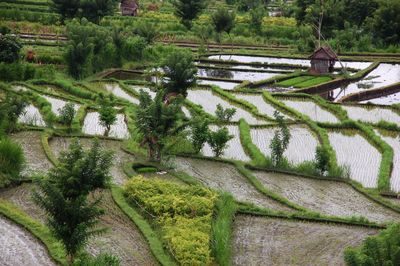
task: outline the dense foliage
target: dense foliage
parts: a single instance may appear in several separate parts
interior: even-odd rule
[[[110,180],[109,169],[111,165],[112,154],[102,150],[98,141],[94,141],[90,150],[85,151],[76,139],[70,146],[68,151],[61,154],[58,165],[50,170],[47,178],[39,182],[39,191],[35,191],[34,198],[35,202],[48,214],[47,222],[55,238],[61,241],[65,248],[68,255],[68,259],[70,266],[74,261],[76,256],[84,247],[87,243],[88,239],[94,235],[101,233],[103,230],[96,228],[99,216],[104,213],[98,206],[100,199],[89,201],[88,198],[89,193],[99,188],[105,188]]]
[[[5,35],[0,34],[0,62],[11,63],[18,61],[20,55],[20,51],[22,47],[22,43],[20,41],[18,37],[11,35],[7,34]]]
[[[210,246],[211,224],[213,211],[217,195],[208,189],[198,186],[184,186],[165,181],[157,180],[150,180],[139,177],[135,177],[128,182],[125,187],[125,195],[132,204],[141,208],[152,217],[153,221],[160,227],[163,240],[167,248],[181,265],[206,265],[212,262]]]
[[[348,248],[345,252],[345,261],[348,266],[360,266],[364,265],[375,266],[387,265],[389,266],[400,265],[400,224],[391,224],[388,228],[384,230],[377,236],[372,236],[367,238],[359,248]]]
[[[175,12],[176,16],[180,18],[183,25],[184,25],[188,28],[191,28],[192,24],[192,20],[198,17],[198,16],[205,7],[207,1],[203,0],[175,0],[172,2],[175,8]]]

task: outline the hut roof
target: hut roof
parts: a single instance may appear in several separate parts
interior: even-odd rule
[[[137,6],[137,1],[135,0],[122,0],[121,3],[121,7],[126,8],[133,9],[137,9],[138,5]]]
[[[308,58],[311,59],[329,60],[331,60],[335,59],[336,60],[338,59],[337,56],[331,48],[327,46],[321,46],[321,47],[314,51],[314,53]]]

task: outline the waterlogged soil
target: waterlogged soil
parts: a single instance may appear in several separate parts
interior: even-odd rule
[[[125,163],[134,161],[135,157],[125,152],[121,148],[121,144],[119,141],[105,140],[99,140],[105,150],[112,151],[114,154],[113,161],[112,159],[113,165],[110,170],[110,173],[113,178],[113,182],[119,185],[124,184],[127,179],[127,177],[123,170],[123,166]],[[63,138],[57,137],[52,139],[48,142],[54,154],[58,157],[62,151],[66,151],[71,143],[72,139],[70,138]],[[87,138],[80,138],[79,140],[84,148],[90,148],[92,143],[93,139]]]
[[[37,265],[47,266],[50,265],[56,265],[51,259],[46,249],[36,238],[23,228],[10,221],[2,216],[0,216],[0,265],[7,266]]]
[[[104,86],[107,91],[113,94],[118,97],[126,100],[134,104],[139,104],[139,100],[138,99],[133,97],[126,92],[116,83],[113,83],[109,84],[105,84]]]
[[[378,181],[378,176],[381,160],[381,153],[364,138],[360,134],[350,135],[353,132],[341,131],[342,132],[330,131],[328,134],[331,145],[336,153],[337,159],[339,165],[348,168],[350,178],[361,183],[365,187],[372,188],[377,187]]]
[[[263,185],[293,202],[310,210],[319,212],[327,215],[345,217],[357,216],[358,217],[362,216],[371,221],[381,223],[391,221],[396,221],[400,220],[400,214],[389,209],[369,199],[355,190],[349,185],[345,183],[332,181],[321,180],[281,174],[258,171],[255,171],[254,174]]]
[[[256,81],[268,79],[273,77],[277,75],[279,75],[279,73],[258,72],[240,71],[236,70],[216,69],[199,69],[198,72],[198,76],[202,77],[221,78],[237,80],[241,80]]]
[[[15,141],[20,144],[24,152],[26,164],[26,166],[22,174],[22,175],[27,176],[31,176],[35,174],[42,174],[47,172],[52,166],[51,162],[50,162],[45,154],[44,150],[41,143],[41,132],[29,131],[24,131],[26,132],[21,132],[11,135],[11,138]]]
[[[31,184],[25,183],[19,186],[0,190],[0,198],[4,199],[10,202],[26,213],[31,217],[37,220],[42,222],[44,224],[46,219],[45,212],[42,210],[34,203],[32,198],[33,192],[36,187],[34,184],[30,183]]]
[[[229,134],[234,137],[232,139],[228,141],[226,148],[221,156],[222,158],[229,159],[239,160],[248,162],[250,159],[245,152],[241,144],[240,138],[240,134],[238,126],[226,126],[227,130],[228,128]],[[208,157],[214,157],[214,154],[209,144],[207,142],[202,149],[202,154]],[[214,131],[218,130],[218,126],[210,126],[210,130]]]
[[[265,196],[256,190],[246,179],[246,178],[237,171],[234,166],[228,164],[197,159],[177,157],[174,162],[177,171],[185,172],[198,180],[205,185],[213,189],[230,192],[237,200],[244,202],[249,202],[261,207],[267,208],[279,211],[292,211],[291,209]]]
[[[305,127],[301,126],[290,126],[289,128],[291,135],[288,147],[284,154],[288,161],[294,164],[298,164],[307,161],[313,161],[315,158],[315,151],[318,144],[318,140],[317,139],[310,130]],[[279,130],[273,126],[268,128],[251,128],[250,133],[252,141],[260,150],[264,154],[267,156],[271,156],[271,151],[270,144],[274,136],[276,130]]]
[[[400,103],[400,92],[396,92],[396,93],[391,94],[377,98],[372,99],[360,102],[362,104],[370,103],[374,104],[385,105],[390,105]]]
[[[153,256],[144,237],[136,226],[120,209],[112,199],[111,192],[107,191],[99,191],[94,194],[97,197],[101,196],[102,200],[99,207],[104,210],[105,214],[100,217],[99,227],[108,229],[105,233],[95,237],[89,241],[87,249],[88,252],[94,255],[98,255],[100,253],[110,253],[119,257],[121,261],[121,265],[159,265]]]
[[[358,246],[366,237],[377,234],[379,230],[360,227],[339,225],[332,225],[319,223],[305,222],[240,215],[235,218],[233,236],[233,265],[309,265],[321,266],[326,265],[345,265],[343,255],[345,248],[349,246]]]
[[[296,100],[282,99],[281,101],[286,105],[310,117],[313,121],[322,122],[335,123],[339,122],[339,121],[336,116],[335,116],[331,113],[323,109],[318,105],[315,103],[311,101],[302,101]]]
[[[138,93],[140,93],[140,91],[142,91],[146,92],[154,99],[156,95],[156,93],[149,88],[140,86],[138,86],[134,85],[136,86],[131,86],[129,87]]]

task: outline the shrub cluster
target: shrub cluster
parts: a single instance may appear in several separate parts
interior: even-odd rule
[[[130,180],[125,186],[124,193],[128,200],[155,218],[156,223],[160,226],[164,243],[180,264],[185,265],[207,265],[212,261],[210,243],[212,216],[215,203],[217,199],[217,195],[210,190],[199,186],[183,186],[165,181],[159,180],[149,180],[139,176]]]

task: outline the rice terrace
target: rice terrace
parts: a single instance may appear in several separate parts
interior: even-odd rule
[[[223,266],[296,265],[400,266],[400,0],[24,0],[0,0],[0,266],[64,265],[85,266],[219,265]]]

